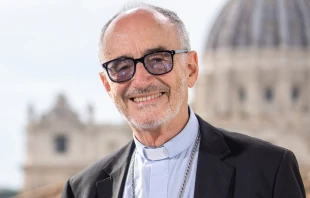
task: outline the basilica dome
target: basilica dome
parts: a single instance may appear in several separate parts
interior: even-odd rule
[[[310,14],[310,0],[229,0],[226,4],[214,22],[205,45],[205,51],[198,81],[195,86],[195,93],[193,105],[195,112],[203,118],[218,127],[260,138],[292,150],[296,155],[300,164],[305,167],[304,170],[308,170],[310,176],[310,152],[309,148],[310,136]]]
[[[310,44],[310,0],[230,0],[224,7],[215,21],[208,38],[207,45],[207,50],[225,49],[252,48],[308,48]]]
[[[205,45],[204,61],[195,90],[195,110],[206,119],[225,120],[237,119],[244,120],[252,119],[259,123],[256,119],[265,120],[270,120],[270,123],[276,123],[278,118],[283,121],[282,115],[296,115],[296,123],[300,122],[298,116],[310,118],[310,111],[310,0],[229,0],[223,8],[214,22]]]

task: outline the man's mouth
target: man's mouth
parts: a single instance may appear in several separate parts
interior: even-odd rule
[[[162,93],[152,94],[154,95],[150,95],[138,97],[136,97],[131,98],[129,99],[135,102],[142,102],[154,99],[161,97],[164,93],[165,92],[160,92]]]

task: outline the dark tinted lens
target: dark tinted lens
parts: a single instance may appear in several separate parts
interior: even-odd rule
[[[161,74],[168,73],[172,68],[172,56],[170,52],[158,52],[156,53],[147,55],[144,60],[145,65],[149,72],[153,74]]]
[[[109,63],[107,67],[110,78],[117,82],[120,82],[125,81],[131,78],[132,78],[134,71],[134,62],[130,59],[117,59],[119,60],[115,60]]]

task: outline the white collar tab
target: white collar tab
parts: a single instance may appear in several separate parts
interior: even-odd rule
[[[169,158],[168,152],[166,148],[163,145],[162,147],[154,148],[152,148],[144,147],[143,152],[144,150],[145,157],[149,160],[155,161],[160,160],[166,159]]]

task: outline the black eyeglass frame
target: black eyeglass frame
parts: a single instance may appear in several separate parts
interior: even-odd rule
[[[139,62],[143,64],[143,66],[149,74],[155,75],[157,76],[166,74],[172,71],[173,69],[174,64],[174,60],[173,58],[175,54],[184,53],[188,53],[188,50],[184,50],[180,49],[182,50],[161,50],[145,54],[140,58],[135,59],[133,58],[127,57],[117,58],[109,61],[102,64],[103,67],[106,71],[111,81],[116,83],[120,83],[125,82],[131,80],[134,76],[136,72],[136,66]],[[149,70],[145,65],[145,64],[144,60],[146,56],[153,54],[159,53],[162,52],[166,52],[170,53],[171,57],[171,69],[168,71],[164,73],[159,74],[155,74],[150,71]],[[125,80],[119,81],[117,81],[111,78],[110,74],[108,71],[108,64],[116,60],[121,60],[124,59],[128,59],[133,61],[134,63],[134,70],[131,77]]]

